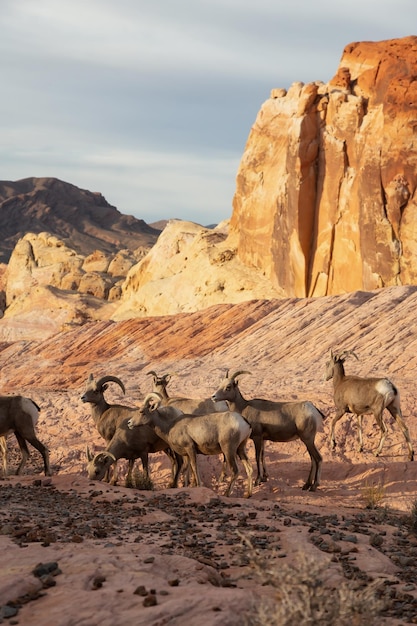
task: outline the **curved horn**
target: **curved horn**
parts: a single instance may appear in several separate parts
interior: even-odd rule
[[[163,399],[161,395],[159,393],[155,392],[149,392],[145,397],[143,401],[143,405],[147,408],[149,407],[154,409],[158,408],[161,403]]]
[[[147,375],[151,375],[155,377],[156,378],[158,378],[158,376],[156,372],[152,370],[148,372],[147,371]]]
[[[238,370],[238,371],[234,373],[234,374],[230,376],[230,378],[233,382],[238,376],[245,374],[251,374],[251,372],[244,370]]]
[[[111,453],[107,451],[104,451],[97,453],[94,458],[95,460],[96,461],[101,463],[106,461],[106,459],[110,458],[112,462],[112,463],[117,461],[116,456]]]
[[[339,356],[338,354],[338,359],[341,360],[345,360],[348,356],[352,355],[353,356],[358,360],[359,360],[359,358],[355,353],[353,350],[344,350]]]
[[[109,375],[101,378],[96,382],[96,386],[99,388],[103,387],[104,384],[108,382],[114,382],[120,386],[124,394],[126,393],[124,384],[123,383],[118,377]]]

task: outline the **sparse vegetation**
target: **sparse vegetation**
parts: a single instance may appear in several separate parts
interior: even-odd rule
[[[329,568],[330,560],[319,560],[300,552],[291,564],[273,562],[269,562],[250,547],[251,556],[250,561],[262,585],[273,587],[273,593],[269,596],[256,594],[251,612],[245,617],[244,626],[367,626],[377,623],[377,618],[384,608],[384,602],[378,597],[379,585],[376,581],[364,587],[350,582],[334,583],[334,572]]]
[[[408,519],[409,527],[412,532],[416,534],[417,534],[417,499],[414,499],[411,503],[410,509],[410,513]]]
[[[148,490],[153,491],[154,487],[152,480],[148,474],[148,476],[143,472],[134,467],[131,477],[126,479],[126,487],[130,488],[134,488],[140,490]]]
[[[374,509],[379,508],[385,496],[385,485],[380,481],[377,483],[372,483],[366,482],[362,489],[362,499],[364,500],[366,508],[370,509]]]

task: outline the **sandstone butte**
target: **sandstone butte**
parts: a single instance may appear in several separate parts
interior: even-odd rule
[[[240,260],[262,271],[275,287],[283,289],[287,296],[305,297],[345,293],[359,289],[370,290],[382,287],[417,283],[417,219],[415,190],[417,179],[417,36],[385,41],[352,43],[345,47],[336,73],[328,83],[294,83],[288,90],[272,89],[269,99],[263,104],[249,135],[238,172],[230,230]]]

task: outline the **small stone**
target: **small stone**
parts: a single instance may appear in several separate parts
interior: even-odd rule
[[[152,556],[145,558],[144,561],[145,564],[153,563],[155,559],[153,558],[155,557]]]
[[[153,606],[157,605],[157,599],[155,594],[150,593],[144,598],[143,602],[143,606],[146,607]]]
[[[133,593],[136,595],[144,596],[148,595],[148,593],[144,585],[141,585],[137,587]]]

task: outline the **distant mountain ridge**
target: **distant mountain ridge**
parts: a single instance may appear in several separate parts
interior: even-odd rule
[[[134,250],[140,247],[151,248],[155,243],[161,231],[150,226],[145,222],[132,216],[124,215],[115,207],[109,204],[102,194],[84,190],[55,178],[40,178],[33,177],[14,181],[0,181],[0,228],[2,235],[0,243],[0,262],[7,263],[17,241],[29,232],[34,233],[48,232],[62,239],[67,245],[83,255],[87,255],[99,250],[107,254],[115,254],[123,248]]]

